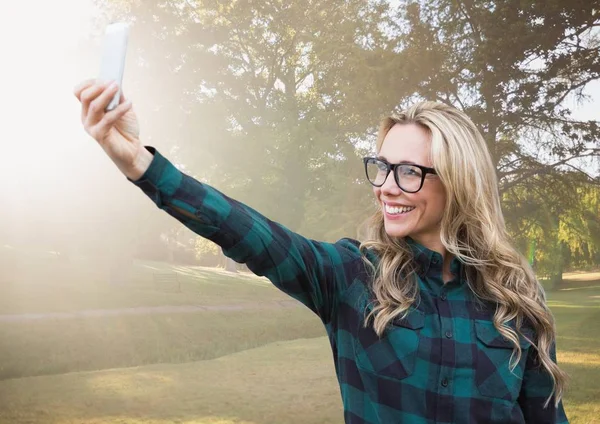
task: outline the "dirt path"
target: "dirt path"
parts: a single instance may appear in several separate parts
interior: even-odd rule
[[[183,305],[173,306],[167,305],[163,306],[122,308],[116,309],[92,309],[69,312],[35,313],[17,314],[10,314],[0,315],[0,322],[21,322],[38,320],[57,319],[71,319],[87,317],[101,317],[131,315],[166,314],[191,313],[214,311],[233,311],[256,310],[269,310],[302,306],[302,304],[295,300],[281,300],[283,301],[252,303],[245,303],[214,305]]]

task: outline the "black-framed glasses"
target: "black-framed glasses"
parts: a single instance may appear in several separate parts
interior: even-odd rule
[[[368,180],[373,186],[380,187],[384,184],[390,172],[393,171],[396,184],[404,191],[410,193],[416,193],[422,188],[425,177],[428,173],[437,175],[435,169],[415,164],[391,164],[384,160],[372,157],[364,157],[363,160],[365,168],[365,172]]]

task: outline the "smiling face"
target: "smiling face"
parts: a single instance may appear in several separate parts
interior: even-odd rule
[[[401,238],[409,236],[426,247],[440,244],[440,225],[446,202],[446,191],[442,183],[437,175],[427,174],[421,190],[415,193],[407,193],[402,191],[395,182],[393,174],[391,171],[382,187],[373,187],[374,194],[383,208],[385,229],[388,235]],[[433,167],[430,159],[431,137],[427,130],[416,124],[396,124],[389,131],[385,137],[378,156],[384,158],[391,164],[407,162],[428,167]],[[396,215],[389,215],[385,207],[385,203],[398,204],[415,208],[409,212]]]

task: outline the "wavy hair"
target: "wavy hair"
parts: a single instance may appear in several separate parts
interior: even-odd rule
[[[561,400],[568,377],[551,358],[550,349],[555,340],[555,326],[553,317],[546,304],[545,293],[527,260],[511,244],[501,209],[496,171],[484,139],[472,121],[462,112],[450,106],[436,102],[420,102],[397,115],[382,119],[376,143],[377,153],[381,150],[385,136],[394,125],[414,123],[425,129],[431,137],[431,161],[447,192],[445,209],[441,222],[441,241],[447,250],[464,264],[466,281],[476,298],[496,305],[493,322],[498,331],[514,344],[510,365],[511,372],[520,361],[522,352],[517,331],[538,351],[539,361],[552,377],[554,389],[545,403],[546,407],[554,394],[556,405]],[[366,249],[371,249],[380,255],[377,267],[364,259],[374,272],[373,291],[376,297],[372,311],[366,317],[365,324],[374,316],[373,328],[380,337],[394,317],[406,315],[419,294],[412,252],[404,238],[390,237],[385,231],[383,211],[379,202],[379,209],[361,226],[366,229],[365,240],[359,245],[364,258]],[[532,340],[520,331],[525,322],[533,328],[535,335]],[[514,319],[516,331],[506,324]]]

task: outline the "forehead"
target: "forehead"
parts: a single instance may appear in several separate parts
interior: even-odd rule
[[[415,124],[396,124],[388,131],[378,155],[385,158],[390,163],[409,162],[426,166],[431,166],[430,154],[431,150],[430,136],[427,130],[420,126]]]

